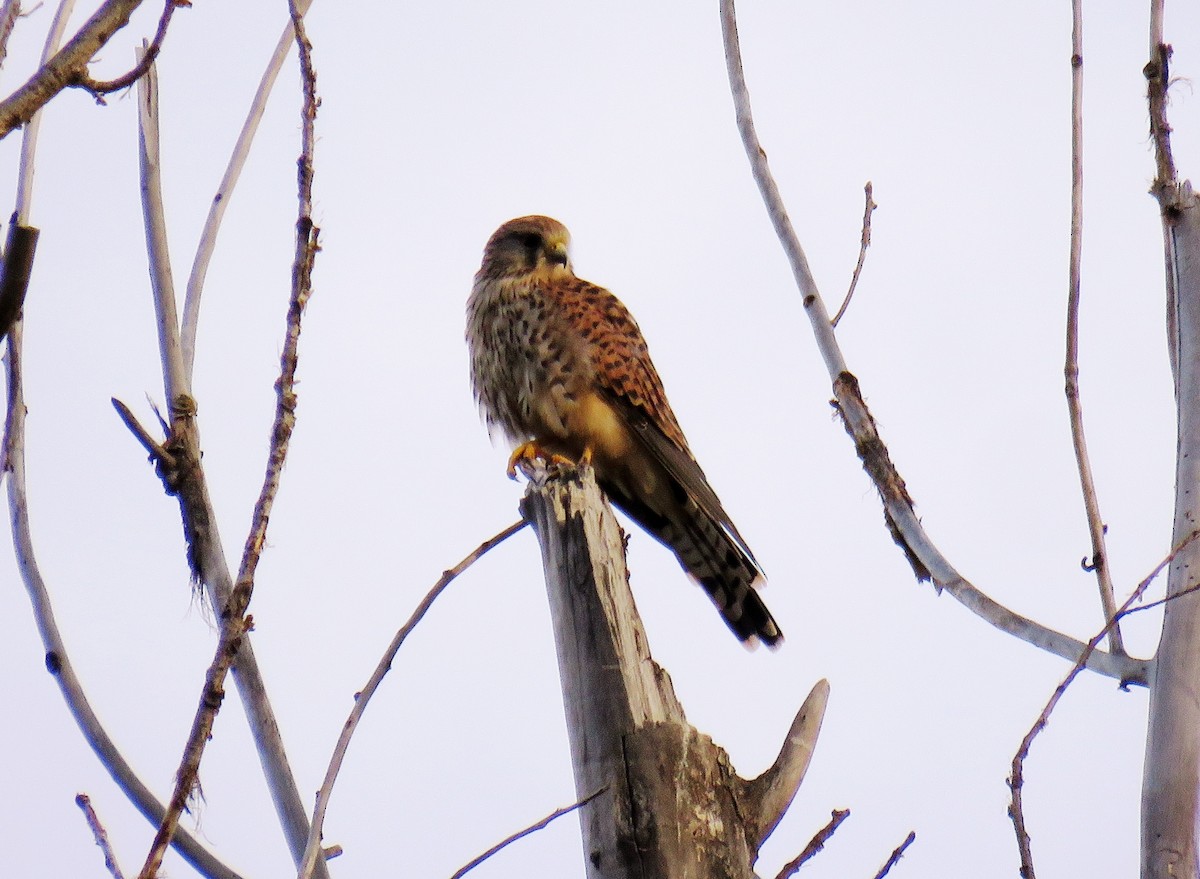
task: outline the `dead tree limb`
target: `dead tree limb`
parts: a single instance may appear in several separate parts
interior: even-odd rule
[[[1165,604],[1162,631],[1151,681],[1149,721],[1142,794],[1142,879],[1200,874],[1200,847],[1196,838],[1200,813],[1200,706],[1195,697],[1195,682],[1200,674],[1200,596],[1188,593],[1200,580],[1200,543],[1190,543],[1175,558],[1169,569],[1167,598],[1179,597]],[[1163,229],[1167,285],[1169,341],[1177,407],[1176,494],[1173,543],[1177,544],[1196,527],[1195,497],[1200,488],[1200,203],[1189,182],[1177,180],[1166,110],[1171,48],[1162,41],[1162,4],[1152,4],[1151,60],[1146,66],[1152,140],[1155,146],[1156,174],[1151,193],[1158,199]]]
[[[105,860],[105,867],[114,879],[125,879],[120,869],[106,830],[100,820],[87,794],[79,793],[75,800],[76,804],[83,812],[88,825],[93,834],[96,844],[100,848]]]
[[[885,523],[920,581],[929,580],[990,624],[1040,648],[1073,662],[1085,646],[1082,642],[1018,614],[999,604],[959,573],[926,532],[904,482],[891,459],[855,377],[849,369],[822,298],[755,129],[738,37],[734,0],[721,0],[721,20],[728,72],[737,123],[753,177],[791,268],[818,348],[833,383],[834,406],[853,441],[864,468],[878,490],[884,509]],[[1087,668],[1129,684],[1147,684],[1150,663],[1113,652],[1096,651],[1090,655]]]
[[[170,420],[162,447],[168,467],[158,467],[165,489],[179,501],[189,564],[195,577],[207,591],[210,604],[218,613],[228,605],[236,587],[223,549],[203,467],[197,407],[182,354],[179,323],[165,239],[165,221],[161,216],[161,196],[156,192],[158,163],[156,97],[157,86],[152,71],[139,81],[142,183],[151,284],[157,319],[165,391],[170,408]],[[265,776],[290,851],[296,864],[301,859],[309,832],[308,813],[289,764],[279,728],[249,638],[241,638],[233,671]],[[316,879],[326,879],[328,874],[323,860],[314,867]]]
[[[1112,620],[1117,610],[1111,571],[1108,561],[1105,529],[1086,440],[1079,384],[1079,313],[1082,283],[1083,183],[1083,35],[1082,0],[1072,0],[1072,46],[1071,61],[1072,83],[1071,118],[1071,208],[1065,357],[1064,370],[1065,391],[1073,444],[1092,549],[1091,561],[1085,564],[1085,570],[1095,572],[1105,621]],[[1119,624],[1109,628],[1109,650],[1114,654],[1126,654]]]
[[[37,111],[65,88],[74,84],[84,75],[91,60],[116,32],[125,26],[143,0],[108,0],[83,26],[70,41],[47,62],[22,86],[0,103],[0,139],[30,120]]]
[[[725,751],[688,723],[666,672],[653,661],[629,587],[621,529],[597,487],[591,468],[535,473],[521,507],[537,533],[541,547],[554,627],[577,793],[581,799],[602,788],[607,791],[580,811],[589,879],[711,876],[750,879],[760,846],[786,811],[804,777],[821,724],[829,690],[827,681],[817,682],[802,706],[774,765],[753,781],[737,776]]]
[[[12,532],[18,567],[30,599],[45,653],[46,668],[54,678],[85,739],[118,786],[145,817],[157,825],[167,811],[125,759],[93,710],[76,673],[56,622],[49,590],[40,572],[34,549],[26,488],[25,465],[25,425],[26,411],[22,374],[22,325],[19,320],[10,329],[6,359],[8,382],[8,403],[3,454],[7,483]],[[210,879],[240,879],[239,875],[224,865],[187,832],[180,828],[173,841],[177,851],[204,876]]]

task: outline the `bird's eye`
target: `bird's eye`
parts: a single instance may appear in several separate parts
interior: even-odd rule
[[[514,237],[521,246],[532,253],[541,248],[542,244],[542,239],[539,234],[532,232],[515,233]]]

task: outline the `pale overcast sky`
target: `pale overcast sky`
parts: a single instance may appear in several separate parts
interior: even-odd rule
[[[657,660],[669,671],[691,722],[725,746],[744,777],[768,766],[808,688],[828,677],[833,694],[811,770],[789,814],[763,849],[758,872],[772,877],[840,807],[853,813],[808,871],[814,876],[871,876],[911,829],[918,838],[892,877],[1014,876],[1018,863],[1004,785],[1014,751],[1069,665],[998,632],[914,578],[884,529],[878,499],[828,405],[831,389],[736,135],[715,3],[317,3],[308,21],[319,79],[316,214],[323,240],[300,352],[299,421],[254,595],[255,643],[302,792],[316,792],[344,717],[393,633],[443,570],[515,518],[522,488],[503,477],[507,450],[490,445],[468,390],[464,304],[485,239],[504,219],[544,212],[571,227],[577,273],[614,290],[636,314],[693,449],[771,579],[765,597],[789,639],[779,652],[745,653],[667,552],[639,530],[631,535],[633,586]],[[1068,230],[1070,4],[741,2],[741,40],[759,131],[826,301],[837,308],[858,252],[864,182],[875,184],[873,248],[839,338],[930,533],[965,576],[1012,609],[1086,640],[1102,623],[1093,578],[1079,569],[1090,550],[1061,392]],[[99,714],[144,781],[166,798],[212,650],[215,630],[189,586],[177,511],[108,401],[119,396],[149,425],[162,396],[137,184],[135,100],[69,92],[44,114],[32,219],[43,233],[25,317],[29,489],[37,549],[69,651]],[[325,840],[344,846],[334,877],[445,877],[492,843],[575,798],[539,555],[532,533],[522,532],[452,585],[405,648],[359,729],[329,811]],[[1162,256],[1142,72],[1147,57],[1147,4],[1089,4],[1085,26],[1086,212],[1081,373],[1089,437],[1119,592],[1126,595],[1170,548],[1175,413],[1165,340]],[[261,479],[290,277],[300,99],[295,61],[286,66],[226,220],[206,289],[195,377],[206,463],[226,550],[239,553]],[[0,572],[0,648],[9,718],[0,728],[7,769],[0,811],[12,876],[105,876],[73,796],[89,793],[128,875],[137,872],[153,835],[86,747],[51,679],[9,548]],[[1086,674],[1069,691],[1027,762],[1026,806],[1037,866],[1048,877],[1134,874],[1147,694]],[[286,4],[198,3],[177,13],[160,64],[164,180],[175,277],[182,288],[205,215],[260,74],[286,20]],[[236,696],[230,693],[202,769],[205,803],[186,824],[247,878],[293,872]],[[1200,169],[1200,11],[1178,2],[1168,8],[1167,39],[1175,45],[1171,114],[1181,175]],[[566,818],[475,871],[483,877],[583,876],[577,820]],[[6,93],[28,76],[52,12],[43,6],[18,23],[0,83]],[[98,75],[121,73],[161,10],[147,5],[102,53]],[[1152,611],[1129,622],[1126,640],[1139,656],[1153,651],[1159,621]],[[12,203],[18,135],[0,143],[0,204]],[[173,879],[195,875],[174,855],[165,868]]]

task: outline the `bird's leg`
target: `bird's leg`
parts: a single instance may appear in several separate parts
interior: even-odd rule
[[[529,440],[517,446],[510,456],[506,472],[509,478],[515,480],[517,468],[521,464],[538,459],[545,461],[547,465],[571,466],[584,465],[590,465],[592,458],[592,450],[590,446],[586,448],[578,462],[568,457],[558,453],[549,451],[536,440]]]
[[[511,454],[508,463],[506,473],[510,479],[517,480],[516,471],[518,464],[543,457],[543,453],[541,447],[536,440],[529,440],[518,445]]]

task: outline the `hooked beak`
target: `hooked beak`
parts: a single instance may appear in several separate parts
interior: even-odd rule
[[[569,265],[567,246],[565,242],[559,241],[548,242],[545,251],[548,262],[566,267]]]

